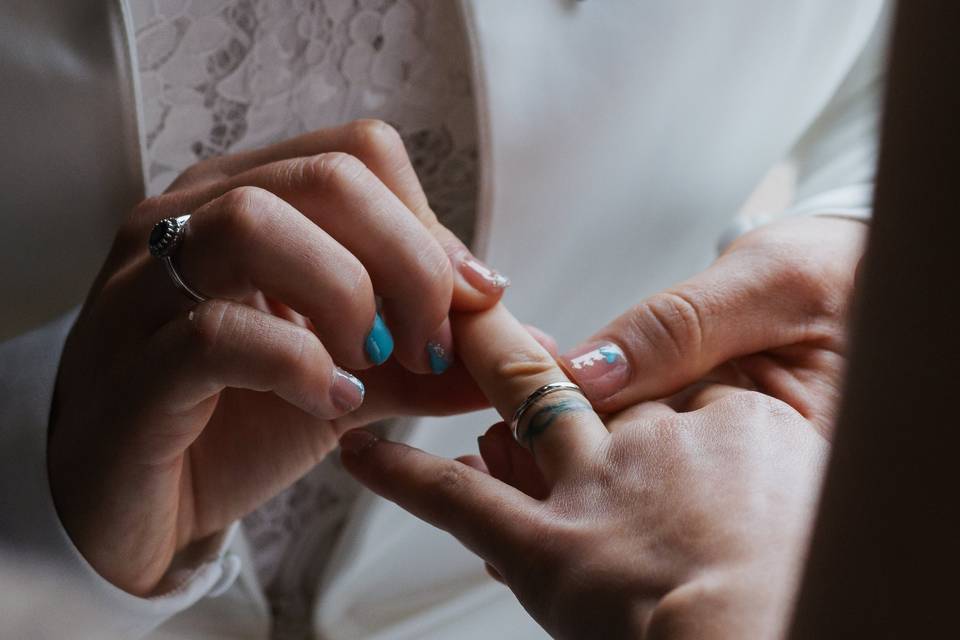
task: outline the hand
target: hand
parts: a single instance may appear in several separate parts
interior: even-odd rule
[[[514,443],[503,423],[494,427],[480,441],[487,468],[513,486],[475,469],[477,460],[445,460],[408,447],[380,440],[365,430],[350,431],[341,439],[343,465],[372,490],[454,536],[491,565],[536,620],[554,637],[653,638],[775,637],[785,625],[827,449],[826,442],[803,417],[784,403],[752,391],[706,385],[668,403],[644,402],[615,415],[604,424],[580,396],[567,392],[554,393],[535,405],[526,422],[535,426],[531,454]],[[533,341],[500,306],[487,312],[458,315],[453,321],[461,358],[498,411],[506,418],[533,389],[565,378],[550,355]]]
[[[742,236],[708,269],[680,285],[653,296],[626,312],[583,344],[560,358],[567,372],[586,392],[596,409],[613,413],[644,400],[664,397],[707,376],[755,389],[789,403],[826,435],[831,432],[845,360],[846,317],[867,226],[855,220],[811,216],[774,223]]]
[[[274,147],[199,163],[180,177],[167,194],[143,202],[124,224],[67,342],[58,377],[49,448],[49,474],[57,510],[76,547],[105,578],[134,595],[153,591],[178,551],[219,531],[301,476],[332,450],[344,429],[396,414],[447,413],[480,407],[485,401],[460,366],[433,378],[415,374],[444,371],[454,350],[447,316],[450,309],[482,309],[498,301],[505,282],[484,268],[432,214],[397,133],[382,123],[363,121],[289,140]],[[212,299],[198,306],[174,288],[160,261],[147,254],[147,237],[158,219],[193,212],[176,260],[185,280]],[[374,293],[382,297],[387,328],[371,331],[377,318]],[[364,384],[340,366],[363,372]]]

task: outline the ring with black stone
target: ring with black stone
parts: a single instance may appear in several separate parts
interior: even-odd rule
[[[166,218],[158,222],[151,231],[148,242],[148,247],[151,254],[162,261],[169,276],[176,287],[195,302],[200,303],[204,302],[208,299],[186,283],[177,270],[173,260],[176,251],[182,242],[186,226],[190,218],[190,213],[176,217]]]

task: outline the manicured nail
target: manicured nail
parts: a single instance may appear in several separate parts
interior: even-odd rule
[[[426,347],[430,366],[432,372],[437,375],[444,373],[452,363],[453,358],[452,354],[442,345],[433,342],[429,342]]]
[[[394,341],[390,332],[379,313],[375,315],[374,323],[365,341],[365,351],[370,361],[375,365],[379,365],[385,362],[390,356],[394,347]]]
[[[499,294],[511,284],[509,279],[478,260],[468,253],[459,264],[459,271],[470,285],[482,293],[487,294]]]
[[[562,356],[568,372],[591,400],[597,401],[608,398],[624,388],[629,381],[631,374],[630,366],[621,347],[609,342],[585,344]]]
[[[330,396],[332,404],[339,410],[345,414],[351,412],[360,407],[363,401],[365,393],[365,388],[362,382],[357,378],[351,374],[339,368],[334,368],[334,380],[330,390]]]
[[[349,431],[341,437],[340,442],[341,450],[346,453],[353,454],[359,454],[376,444],[378,440],[374,434],[364,429],[354,429]]]
[[[438,375],[443,373],[450,367],[454,360],[453,339],[451,327],[448,319],[445,319],[433,337],[426,345],[426,353],[430,369],[434,375]]]

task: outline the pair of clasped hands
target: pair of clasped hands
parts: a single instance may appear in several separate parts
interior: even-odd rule
[[[160,594],[174,555],[204,544],[308,471],[341,443],[344,465],[367,487],[451,534],[480,556],[539,622],[555,636],[757,637],[783,623],[817,491],[843,360],[843,323],[863,233],[858,222],[828,218],[792,219],[740,237],[709,269],[676,287],[641,302],[569,354],[559,355],[550,337],[518,323],[499,302],[506,280],[477,260],[433,215],[397,133],[381,122],[359,121],[258,150],[201,162],[183,174],[164,195],[144,201],[126,220],[68,340],[59,372],[51,428],[48,469],[57,510],[74,543],[101,575],[134,595]],[[554,393],[536,404],[541,426],[524,449],[502,422],[479,438],[479,455],[448,460],[378,438],[360,427],[391,416],[452,414],[492,405],[506,418],[539,386],[572,378],[591,402],[571,392]],[[146,252],[146,239],[157,220],[193,212],[176,259],[181,275],[211,300],[197,305],[173,287],[161,263]]]

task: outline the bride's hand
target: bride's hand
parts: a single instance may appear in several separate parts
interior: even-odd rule
[[[451,363],[453,347],[448,316],[450,309],[477,310],[497,302],[506,282],[477,261],[431,211],[398,134],[382,122],[362,121],[292,139],[273,147],[202,162],[184,173],[166,194],[144,201],[127,219],[68,339],[58,376],[49,447],[49,473],[56,506],[68,533],[89,562],[105,577],[129,592],[145,595],[155,588],[177,551],[219,531],[298,478],[333,449],[342,430],[391,415],[454,412],[481,406],[485,401],[459,365],[439,377]],[[174,287],[161,262],[147,254],[147,239],[155,222],[192,211],[175,263],[185,281],[211,299],[197,305]],[[377,312],[375,295],[382,297],[384,327]]]
[[[580,395],[569,392],[552,393],[530,409],[524,420],[533,455],[515,443],[502,422],[481,438],[480,449],[492,478],[477,459],[449,460],[379,439],[362,429],[349,432],[341,440],[344,466],[371,489],[454,536],[489,563],[535,619],[556,638],[777,638],[786,622],[828,444],[801,415],[782,402],[754,392],[722,386],[704,386],[666,403],[646,401],[602,422]],[[507,419],[526,396],[544,384],[565,380],[551,356],[530,339],[501,306],[491,311],[454,317],[454,328],[463,361],[501,415]]]
[[[737,239],[712,266],[689,280],[640,302],[560,360],[601,412],[615,412],[642,401],[664,397],[707,376],[764,392],[789,404],[812,421],[823,434],[830,435],[845,362],[846,317],[867,226],[856,220],[825,217],[793,218],[764,226]]]

